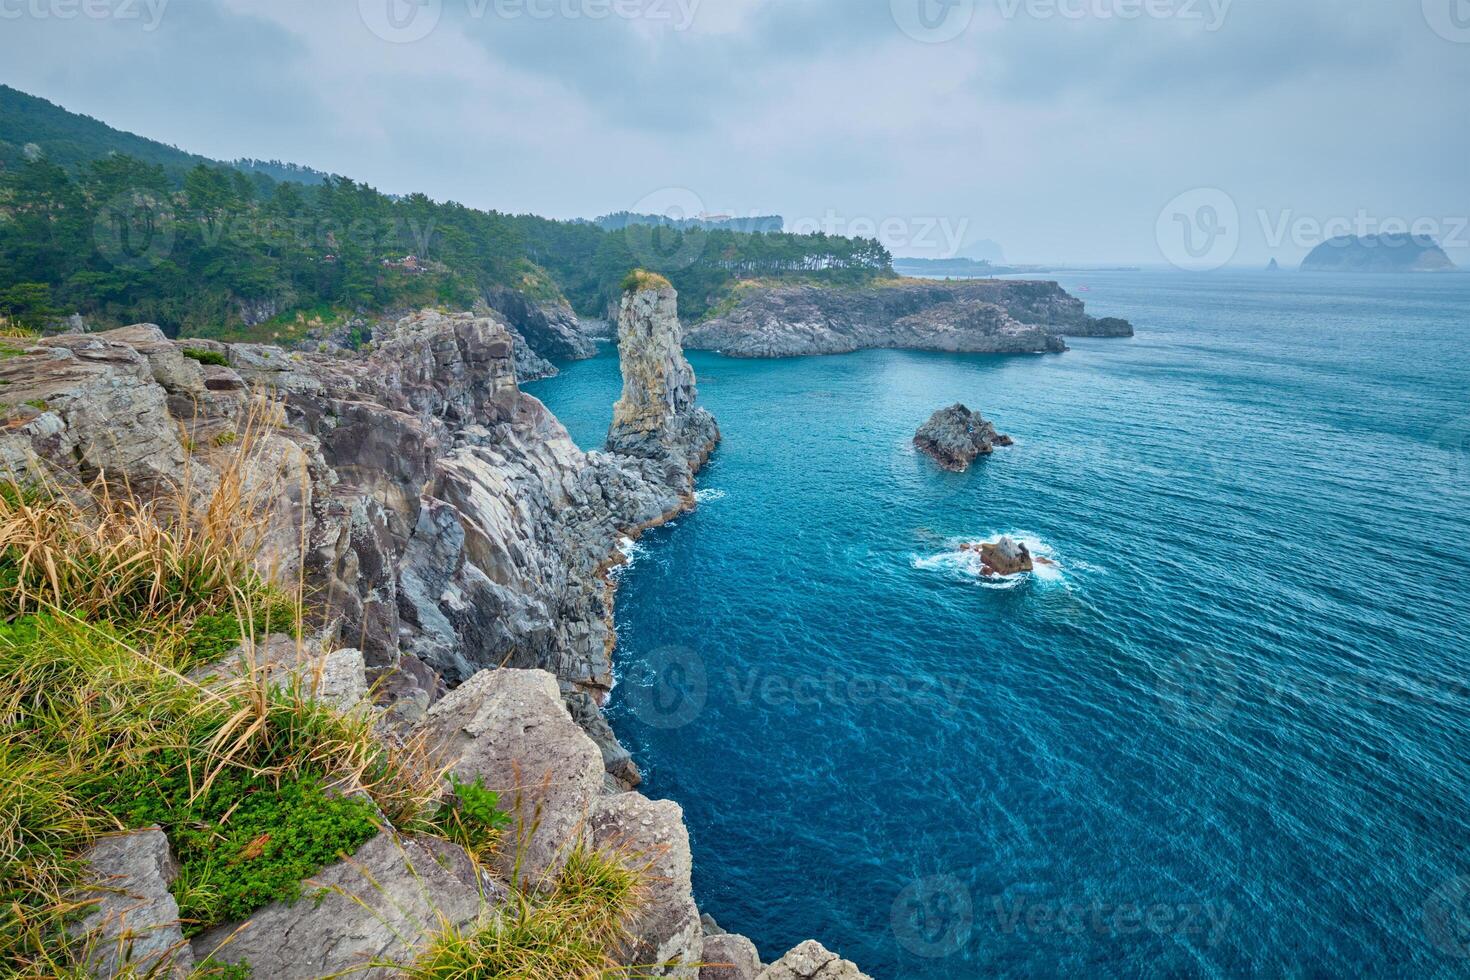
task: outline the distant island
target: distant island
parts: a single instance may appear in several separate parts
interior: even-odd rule
[[[1401,234],[1385,234],[1365,236],[1340,236],[1317,246],[1302,263],[1301,270],[1307,272],[1343,271],[1373,273],[1456,271],[1456,267],[1439,245],[1430,237]]]

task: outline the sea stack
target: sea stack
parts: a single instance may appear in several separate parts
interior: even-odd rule
[[[982,574],[988,577],[995,576],[1009,576],[1032,572],[1038,562],[1033,557],[1026,545],[1005,535],[995,541],[961,545],[961,551],[974,552],[980,555],[982,566]],[[1050,563],[1043,559],[1041,563]]]
[[[718,427],[711,413],[696,406],[697,390],[695,373],[682,352],[682,331],[677,314],[677,292],[664,277],[640,270],[627,277],[619,310],[618,335],[623,392],[614,409],[614,417],[607,441],[608,452],[647,461],[658,469],[661,482],[685,494],[693,493],[693,477],[721,439]]]
[[[914,442],[918,448],[933,458],[945,469],[954,472],[965,472],[978,456],[992,454],[997,446],[1010,446],[1014,444],[1010,437],[1000,434],[992,423],[962,404],[957,404],[936,413],[917,431]]]

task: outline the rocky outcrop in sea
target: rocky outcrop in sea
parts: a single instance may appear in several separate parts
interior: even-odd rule
[[[996,447],[1015,445],[1011,438],[998,432],[993,424],[961,403],[939,410],[917,431],[914,442],[917,448],[933,458],[942,468],[955,472],[965,472],[977,457],[992,455]]]
[[[621,540],[693,507],[693,478],[720,438],[712,416],[697,406],[693,372],[682,356],[673,290],[658,288],[628,294],[619,322],[625,386],[605,452],[583,453],[541,403],[518,389],[514,335],[499,315],[419,313],[380,330],[369,352],[329,354],[205,341],[171,341],[152,324],[103,333],[5,341],[0,364],[6,422],[0,433],[0,464],[13,478],[108,482],[143,495],[185,485],[203,502],[230,464],[243,465],[246,492],[259,494],[268,524],[257,565],[283,583],[304,575],[322,615],[314,627],[336,651],[315,668],[324,681],[318,696],[341,708],[361,703],[371,680],[383,738],[423,737],[463,778],[506,790],[520,815],[519,873],[552,871],[578,841],[624,848],[653,862],[650,894],[620,955],[627,964],[663,964],[650,974],[695,978],[703,961],[739,980],[795,976],[810,963],[837,976],[861,976],[813,943],[764,969],[737,937],[720,937],[706,953],[704,924],[691,894],[691,850],[679,807],[631,792],[640,775],[597,708],[611,684],[611,568]],[[506,897],[506,868],[477,869],[458,846],[385,828],[381,836],[311,881],[315,902],[282,903],[183,943],[168,889],[175,871],[163,836],[154,832],[117,839],[86,856],[106,890],[149,897],[78,927],[101,933],[96,975],[114,975],[134,946],[153,960],[250,962],[257,976],[317,977],[411,954],[431,929],[482,922]],[[126,941],[136,924],[159,934],[152,944]],[[253,451],[241,461],[241,434],[249,429]]]
[[[1302,263],[1301,270],[1305,272],[1353,272],[1376,273],[1413,272],[1453,272],[1457,267],[1439,244],[1429,237],[1405,234],[1383,234],[1362,236],[1338,236],[1315,247]]]
[[[1130,337],[1134,330],[1125,320],[1089,317],[1082,302],[1051,282],[1012,280],[941,281],[900,279],[859,287],[747,284],[736,288],[732,308],[688,329],[684,345],[691,349],[716,350],[735,357],[775,357],[846,353],[862,349],[889,348],[977,353],[1059,353],[1067,349],[1063,337]]]

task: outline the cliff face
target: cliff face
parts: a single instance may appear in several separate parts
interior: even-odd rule
[[[624,385],[621,399],[616,405],[607,443],[608,452],[643,461],[651,479],[687,495],[693,491],[693,476],[719,442],[720,435],[713,416],[694,405],[697,397],[696,376],[682,351],[682,331],[677,314],[677,293],[665,283],[626,292],[620,307],[618,325],[620,360]]]
[[[558,371],[551,362],[586,359],[596,355],[596,342],[584,330],[581,323],[567,303],[539,303],[513,289],[497,288],[486,292],[484,299],[488,309],[500,315],[517,341],[517,379],[524,381],[555,376]]]
[[[810,286],[745,286],[737,291],[734,310],[690,328],[684,341],[687,348],[717,350],[736,357],[771,357],[844,353],[872,347],[983,353],[1052,353],[1066,350],[1062,337],[1132,337],[1133,329],[1125,320],[1092,318],[1081,303],[1052,282],[996,280],[949,281],[902,280],[866,288],[841,288]]]
[[[1316,247],[1303,262],[1301,271],[1335,271],[1377,273],[1454,271],[1456,267],[1439,245],[1428,237],[1420,236],[1386,234],[1360,237],[1344,236],[1332,239]]]

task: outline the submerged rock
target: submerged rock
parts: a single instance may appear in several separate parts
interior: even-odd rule
[[[956,472],[965,472],[978,456],[992,454],[997,446],[1009,446],[1014,444],[1010,437],[1000,434],[993,424],[960,403],[935,413],[917,432],[914,441],[918,448],[935,459],[943,468]]]

